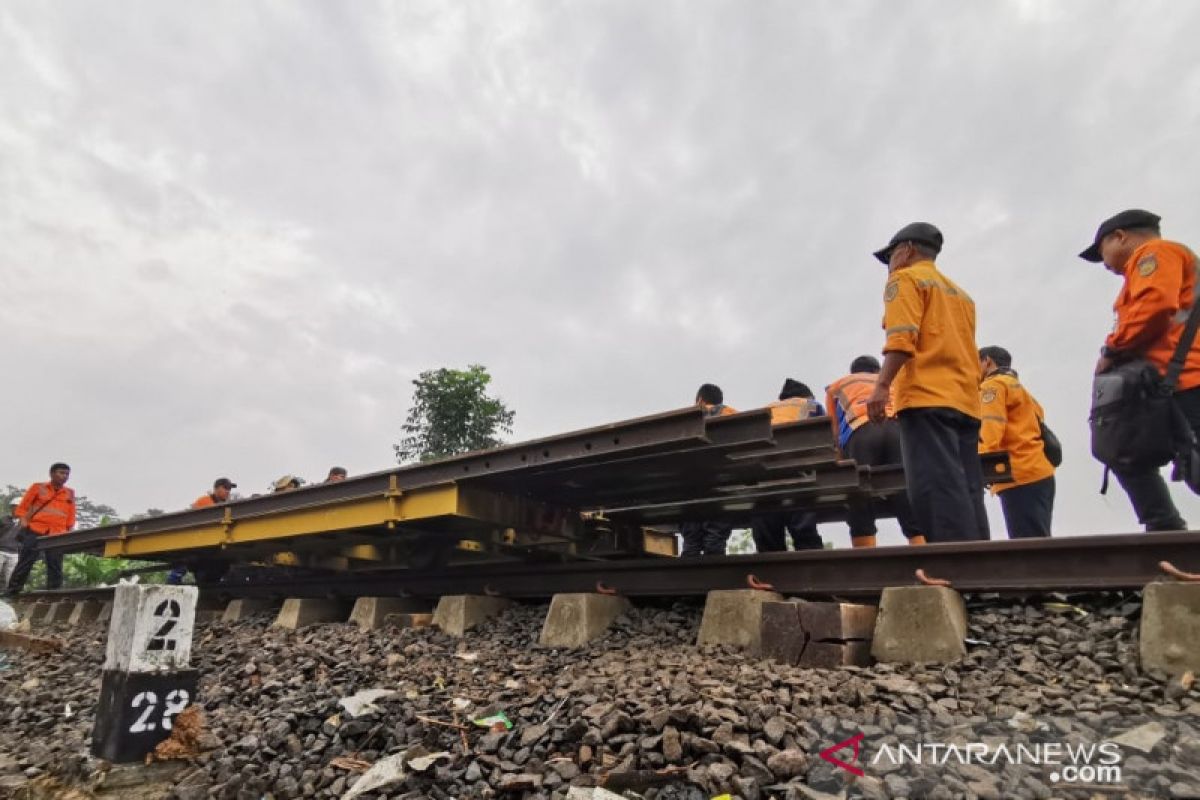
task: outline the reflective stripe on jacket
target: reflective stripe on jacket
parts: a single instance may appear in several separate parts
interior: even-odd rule
[[[771,422],[772,426],[798,421],[820,415],[822,410],[817,402],[810,398],[793,397],[768,404],[768,408],[771,414]]]
[[[839,448],[844,449],[853,432],[869,421],[866,406],[867,401],[877,381],[877,375],[873,373],[852,373],[837,380],[826,389],[826,402]],[[888,417],[894,417],[893,404],[889,401],[885,411]]]
[[[1052,476],[1055,470],[1045,455],[1040,423],[1044,416],[1044,410],[1019,381],[1015,371],[994,372],[984,380],[980,388],[983,413],[981,424],[979,452],[1009,451],[1013,483],[993,485],[993,489],[997,494],[1011,488],[1036,482]]]
[[[14,515],[19,519],[24,519],[29,512],[37,511],[28,522],[28,527],[36,533],[46,535],[59,535],[65,533],[75,526],[76,518],[76,510],[74,490],[65,486],[56,491],[50,482],[31,484]]]
[[[922,261],[894,272],[889,276],[884,295],[884,326],[886,338],[883,352],[904,352],[912,357],[900,369],[893,382],[893,400],[897,413],[910,408],[931,407],[951,408],[978,419],[980,414],[978,349],[975,340],[975,304],[968,294],[938,270],[933,261]]]
[[[1196,280],[1196,257],[1185,245],[1161,239],[1154,239],[1143,244],[1134,251],[1124,268],[1124,284],[1114,304],[1114,329],[1105,342],[1112,349],[1133,355],[1143,355],[1164,374],[1185,326],[1188,311],[1194,304]],[[1189,350],[1176,390],[1180,391],[1200,386],[1200,336]]]

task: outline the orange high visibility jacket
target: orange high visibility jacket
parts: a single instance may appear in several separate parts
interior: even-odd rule
[[[816,415],[817,410],[815,402],[809,398],[794,397],[770,403],[768,407],[771,415],[771,422],[773,426],[806,419]]]
[[[826,408],[833,423],[835,434],[838,427],[838,409],[841,409],[842,418],[852,431],[856,431],[868,421],[866,414],[866,401],[874,390],[877,374],[870,372],[852,372],[826,386]],[[895,410],[889,401],[887,409],[888,416],[895,416]]]
[[[901,369],[893,382],[893,402],[898,413],[910,408],[931,407],[952,408],[977,419],[980,415],[979,383],[980,379],[978,352],[975,342],[975,305],[969,295],[938,270],[932,261],[922,261],[894,272],[889,276],[884,295],[884,326],[886,341],[882,352],[904,352],[913,356]]]
[[[706,416],[712,417],[719,416],[727,416],[737,413],[736,409],[724,404],[717,405],[705,404],[701,406]]]
[[[1008,450],[1014,482],[994,485],[993,489],[997,494],[1015,486],[1026,485],[1052,476],[1055,470],[1045,455],[1040,423],[1045,413],[1040,405],[1019,381],[1017,374],[1010,371],[994,372],[984,380],[980,388],[982,412],[979,452],[988,452]]]
[[[1124,268],[1124,284],[1114,304],[1114,329],[1105,342],[1108,347],[1117,351],[1144,356],[1164,374],[1184,328],[1187,315],[1195,300],[1197,260],[1194,254],[1185,245],[1161,239],[1156,239],[1145,243],[1134,251]],[[1200,386],[1200,336],[1188,353],[1176,390],[1180,391]]]
[[[36,533],[42,535],[59,535],[67,532],[73,528],[76,522],[76,508],[74,490],[65,486],[56,490],[50,482],[32,484],[26,492],[14,515],[18,519],[23,519],[33,511],[32,518],[28,520],[28,527]]]
[[[193,502],[190,508],[195,509],[212,506],[216,504],[215,500],[212,495],[206,493]]]

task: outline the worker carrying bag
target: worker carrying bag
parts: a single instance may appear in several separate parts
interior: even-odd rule
[[[1045,456],[1051,465],[1056,468],[1060,467],[1062,463],[1063,452],[1061,443],[1056,434],[1045,424],[1044,420],[1038,419],[1039,424],[1040,434],[1043,444],[1043,451]]]
[[[1122,362],[1107,372],[1095,376],[1090,417],[1092,455],[1106,467],[1101,493],[1107,489],[1109,469],[1122,471],[1154,469],[1175,461],[1174,480],[1184,480],[1192,491],[1200,494],[1200,456],[1195,435],[1173,396],[1182,368],[1200,325],[1200,314],[1196,313],[1197,302],[1188,313],[1186,325],[1164,377],[1151,362],[1141,357]]]

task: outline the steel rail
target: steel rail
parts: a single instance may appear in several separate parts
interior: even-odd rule
[[[1139,589],[1151,582],[1166,579],[1159,562],[1168,561],[1184,571],[1200,571],[1200,532],[1087,536],[715,557],[591,562],[494,564],[429,571],[384,571],[312,577],[277,583],[222,584],[202,587],[206,596],[239,597],[323,597],[404,596],[433,598],[448,594],[495,594],[514,598],[539,599],[560,593],[592,592],[599,581],[628,597],[681,597],[702,595],[711,590],[747,588],[750,575],[789,596],[877,597],[886,587],[915,585],[918,568],[963,592],[1022,593]],[[31,593],[31,599],[82,599],[112,590],[100,588]]]

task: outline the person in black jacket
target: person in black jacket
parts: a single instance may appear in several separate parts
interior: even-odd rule
[[[9,579],[17,564],[20,545],[19,537],[20,523],[13,515],[13,511],[20,503],[20,497],[14,497],[6,514],[0,518],[0,591],[6,591]]]

